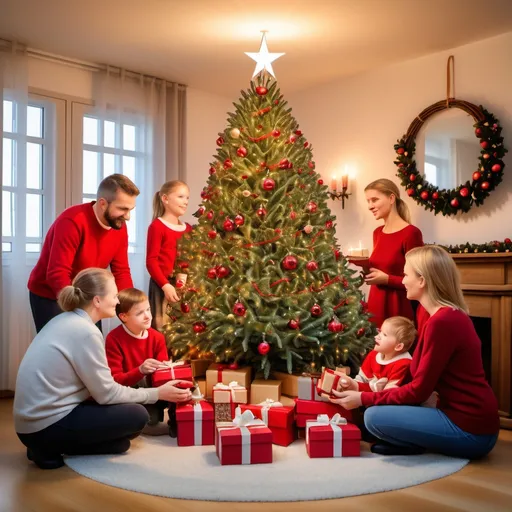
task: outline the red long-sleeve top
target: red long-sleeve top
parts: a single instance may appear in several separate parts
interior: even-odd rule
[[[405,255],[408,251],[423,244],[422,233],[416,226],[409,225],[395,233],[383,233],[383,226],[378,227],[373,234],[373,250],[369,259],[370,267],[380,270],[389,276],[388,283],[384,285],[371,285],[368,301],[368,311],[372,314],[371,321],[379,328],[384,320],[392,316],[402,316],[413,319],[413,312],[411,304],[407,298],[405,288],[402,283],[404,273]]]
[[[114,276],[118,290],[133,287],[128,260],[128,237],[126,224],[119,230],[107,229],[100,224],[93,210],[93,202],[70,207],[60,214],[51,226],[45,238],[39,260],[31,272],[28,283],[28,289],[36,295],[55,300],[61,289],[70,284],[77,273],[84,269],[93,267],[106,268],[110,266],[111,271]]]
[[[478,435],[498,433],[500,427],[497,400],[485,377],[481,354],[481,342],[468,315],[456,309],[445,307],[437,311],[427,322],[420,336],[410,367],[411,381],[401,387],[383,391],[378,393],[363,392],[361,396],[363,405],[367,406],[378,405],[419,405],[427,400],[435,390],[439,395],[438,408],[446,414],[449,419],[464,431]]]
[[[157,217],[150,225],[148,229],[146,255],[146,265],[148,272],[157,285],[161,288],[169,282],[169,278],[173,273],[177,252],[177,243],[184,233],[192,230],[192,228],[187,222],[185,230],[181,231],[176,231],[166,223]]]
[[[147,331],[147,337],[141,338],[131,334],[121,325],[109,332],[106,338],[105,347],[108,364],[111,370],[112,376],[117,383],[127,386],[132,386],[138,383],[144,376],[139,369],[140,365],[147,359],[151,358],[160,361],[169,361],[164,335],[151,327]]]

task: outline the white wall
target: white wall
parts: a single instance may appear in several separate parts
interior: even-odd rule
[[[372,233],[376,225],[366,206],[363,189],[370,181],[383,177],[399,181],[395,174],[393,143],[403,135],[414,118],[426,107],[446,97],[446,60],[451,53],[455,56],[455,92],[456,97],[485,107],[497,116],[504,128],[505,147],[512,151],[512,67],[509,62],[512,51],[512,32],[501,36],[370,72],[302,92],[288,97],[289,104],[304,133],[313,146],[313,152],[318,171],[328,180],[334,170],[339,174],[346,163],[355,168],[358,177],[352,184],[351,196],[343,211],[339,201],[331,203],[338,220],[337,232],[342,248],[346,249],[362,240],[365,247],[371,248]],[[512,216],[512,159],[509,154],[505,160],[506,166],[504,180],[482,206],[455,218],[435,216],[409,199],[401,188],[412,215],[413,223],[422,230],[426,241],[449,244],[465,242],[482,242],[509,237],[512,232],[509,220]],[[474,171],[478,163],[475,155]],[[335,64],[342,67],[343,61]]]

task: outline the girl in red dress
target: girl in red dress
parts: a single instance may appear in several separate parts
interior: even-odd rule
[[[368,303],[368,311],[373,315],[371,319],[379,329],[384,319],[395,316],[403,316],[410,319],[414,318],[413,309],[406,295],[406,291],[402,283],[406,253],[416,247],[423,246],[422,232],[416,227],[410,224],[410,216],[408,207],[400,197],[399,189],[395,183],[387,179],[378,179],[368,185],[365,189],[365,193],[369,209],[377,220],[384,219],[384,225],[377,228],[373,234],[373,250],[369,259],[369,271],[365,277],[365,281],[370,287]]]

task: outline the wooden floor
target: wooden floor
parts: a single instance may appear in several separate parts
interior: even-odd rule
[[[478,511],[512,511],[512,431],[501,430],[499,441],[491,455],[485,460],[471,463],[458,473],[440,480],[398,491],[334,500],[312,502],[274,503],[265,504],[205,502],[167,499],[123,490],[100,484],[78,475],[67,467],[51,471],[40,470],[27,461],[24,448],[16,437],[13,427],[10,399],[0,399],[0,512],[119,512],[158,512],[162,511],[185,512],[211,512],[239,510],[245,512],[259,511],[264,507],[266,512],[279,511],[283,512],[304,511],[314,508],[316,512],[332,510],[347,512],[355,511],[364,512],[371,510],[379,512]]]

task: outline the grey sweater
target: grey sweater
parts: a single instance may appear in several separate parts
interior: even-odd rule
[[[143,389],[135,389],[118,384],[113,379],[107,362],[103,336],[87,313],[79,308],[71,312],[62,313],[50,321],[36,336],[26,352],[18,371],[15,393],[14,408],[15,431],[24,434],[37,432],[55,423],[67,415],[78,405],[90,397],[100,404],[141,403],[155,403],[158,399],[158,392],[157,388]]]

